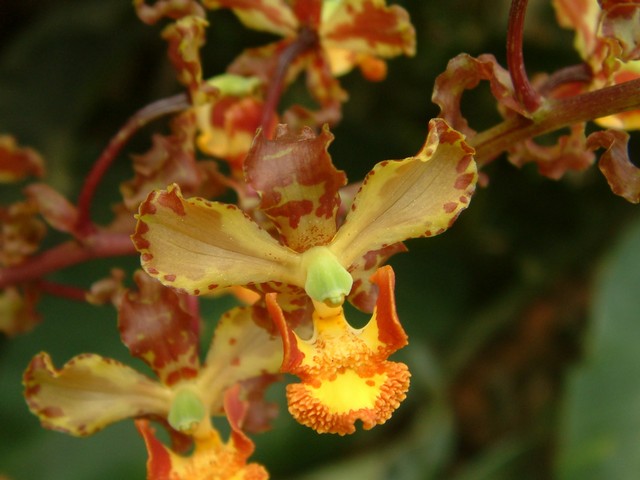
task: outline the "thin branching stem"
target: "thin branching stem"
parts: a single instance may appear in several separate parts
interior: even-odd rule
[[[146,106],[136,112],[122,127],[111,140],[94,164],[85,181],[78,199],[78,216],[75,228],[75,234],[81,238],[95,233],[97,229],[91,220],[91,205],[97,189],[103,177],[122,149],[136,132],[145,125],[154,120],[166,115],[184,110],[190,106],[187,95],[183,93],[160,100]]]
[[[88,238],[86,242],[80,243],[75,240],[69,240],[28,259],[23,263],[0,270],[0,290],[8,286],[30,281],[38,280],[52,272],[98,258],[110,257],[136,254],[135,249],[129,235],[124,233],[98,232]]]
[[[507,62],[508,68],[515,90],[517,98],[527,111],[532,112],[536,111],[540,106],[542,102],[540,96],[533,87],[528,78],[525,67],[523,55],[523,36],[525,16],[528,0],[513,0],[510,9],[507,36]]]
[[[319,40],[316,32],[309,28],[303,27],[299,32],[295,40],[290,44],[280,53],[274,75],[270,82],[265,101],[261,124],[262,131],[269,132],[269,128],[277,111],[278,106],[283,91],[286,78],[289,68],[296,58],[310,49],[317,45]]]
[[[507,120],[489,129],[479,133],[470,139],[470,143],[476,150],[476,160],[480,166],[487,164],[516,143],[525,139],[531,138],[575,124],[627,111],[640,109],[640,78],[631,81],[570,97],[556,100],[547,100],[531,119],[519,116]]]

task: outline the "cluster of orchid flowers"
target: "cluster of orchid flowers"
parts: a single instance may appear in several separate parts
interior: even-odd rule
[[[536,161],[542,174],[558,179],[568,170],[581,170],[594,163],[594,150],[605,148],[599,164],[614,192],[636,203],[640,201],[640,171],[628,160],[625,130],[640,127],[640,1],[554,0],[559,23],[576,30],[576,43],[585,63],[529,81],[523,67],[522,38],[526,0],[513,0],[508,35],[508,70],[501,67],[492,55],[457,56],[437,79],[432,100],[442,109],[439,117],[429,121],[425,144],[415,156],[377,163],[360,184],[347,185],[346,175],[333,166],[328,150],[333,137],[328,127],[339,121],[346,94],[336,77],[358,67],[370,81],[385,78],[385,59],[415,52],[415,34],[406,10],[379,0],[159,0],[151,4],[134,0],[135,11],[145,23],[167,22],[163,32],[171,61],[186,92],[142,108],[118,132],[94,166],[75,205],[43,182],[26,186],[26,199],[2,209],[0,329],[10,336],[24,332],[38,324],[37,300],[44,292],[117,307],[120,336],[132,355],[146,362],[158,378],[154,380],[117,361],[94,354],[77,355],[58,370],[47,353],[36,354],[24,373],[25,399],[44,427],[79,436],[89,435],[114,422],[133,417],[149,451],[148,476],[155,479],[268,478],[265,467],[247,462],[255,446],[246,433],[267,430],[276,412],[264,399],[264,390],[285,372],[301,380],[286,387],[289,412],[297,421],[321,433],[351,434],[359,420],[366,430],[387,421],[406,396],[410,376],[407,366],[387,359],[409,341],[396,315],[393,269],[385,263],[392,254],[404,251],[403,240],[437,235],[448,229],[470,202],[479,178],[477,169],[506,151],[514,164]],[[224,73],[205,80],[199,55],[208,27],[207,10],[230,8],[245,26],[283,36],[281,41],[243,52]],[[173,113],[169,135],[154,135],[149,152],[133,157],[134,178],[120,185],[122,199],[109,226],[92,222],[90,204],[105,171],[142,124]],[[136,288],[125,288],[126,273],[119,271],[83,290],[46,281],[46,274],[94,258],[140,254],[142,269],[133,273]],[[504,122],[479,134],[468,125],[459,106],[464,90],[475,88],[481,80],[489,81]],[[0,136],[0,177],[6,182],[44,175],[44,162],[38,153]],[[199,350],[201,319],[198,296],[234,294],[242,304],[222,315],[202,363]],[[281,94],[303,72],[316,110],[295,105],[279,112]],[[364,328],[354,329],[345,317],[345,301],[373,316]],[[47,250],[40,250],[48,226],[73,238]],[[570,132],[551,147],[534,143],[534,136],[568,127]],[[232,434],[224,441],[212,423],[213,416],[226,416]],[[170,447],[157,440],[151,420],[170,432]],[[237,204],[222,203],[214,199],[230,188],[237,194]],[[585,122],[592,120],[610,129],[585,135]],[[228,176],[219,172],[218,161],[228,164]]]

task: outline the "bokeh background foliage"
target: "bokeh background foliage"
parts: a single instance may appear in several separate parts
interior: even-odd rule
[[[518,170],[501,159],[488,167],[489,187],[480,189],[453,229],[440,237],[409,242],[410,253],[391,259],[397,275],[397,300],[400,317],[410,337],[410,345],[396,356],[409,364],[414,376],[408,400],[386,425],[345,438],[318,435],[292,421],[283,407],[272,432],[254,436],[258,448],[253,458],[265,464],[276,479],[541,479],[635,479],[640,468],[640,313],[640,215],[637,208],[612,195],[596,169],[555,182],[540,177],[533,166]],[[47,181],[75,199],[84,176],[111,135],[137,108],[178,91],[158,28],[139,23],[128,0],[33,0],[0,2],[0,130],[41,151],[49,165]],[[49,351],[58,366],[82,351],[98,352],[144,368],[130,359],[118,339],[114,311],[47,297],[39,307],[46,320],[31,333],[11,340],[0,338],[0,472],[15,480],[63,480],[143,479],[145,449],[131,422],[123,422],[84,440],[42,430],[22,400],[20,378],[30,358],[41,350]],[[434,78],[455,54],[491,52],[503,60],[508,0],[396,1],[410,11],[418,33],[418,56],[391,61],[387,82],[369,84],[355,72],[342,80],[351,95],[330,150],[337,165],[356,181],[378,161],[409,156],[417,151],[425,137],[427,120],[438,113],[430,101]],[[530,72],[550,70],[579,61],[572,49],[572,35],[555,25],[549,1],[532,0],[527,19],[525,54]],[[206,74],[218,74],[244,47],[265,43],[271,36],[243,30],[229,12],[214,12],[204,53]],[[122,156],[108,175],[95,208],[98,216],[107,220],[118,193],[117,184],[132,174],[127,154]],[[463,109],[477,131],[499,119],[486,87],[468,94]],[[108,273],[114,262],[98,261],[56,274],[55,280],[81,286]],[[233,301],[226,298],[203,302],[209,329]],[[140,153],[149,146],[149,132],[167,128],[158,121],[135,137],[127,153]],[[18,189],[2,188],[3,203],[17,197]],[[268,392],[276,401],[283,402],[282,384]],[[138,259],[128,257],[117,264],[133,270]],[[295,87],[287,101],[298,101]],[[636,137],[631,144],[639,159]]]

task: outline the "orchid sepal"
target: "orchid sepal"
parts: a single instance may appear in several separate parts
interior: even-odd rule
[[[141,204],[136,229],[132,239],[141,256],[141,263],[145,271],[165,284],[194,295],[205,294],[221,288],[239,285],[251,285],[275,280],[293,284],[302,284],[297,267],[299,260],[295,252],[283,246],[260,227],[236,206],[208,201],[198,197],[185,199],[177,185],[173,184],[166,189],[151,192],[146,201]]]

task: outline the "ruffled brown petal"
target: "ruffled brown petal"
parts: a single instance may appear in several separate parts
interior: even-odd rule
[[[186,309],[184,294],[180,294],[164,286],[141,271],[135,273],[135,279],[138,286],[138,292],[129,291],[122,297],[118,310],[118,325],[123,343],[128,347],[133,356],[140,358],[151,367],[164,385],[171,386],[181,381],[194,378],[198,374],[199,366],[198,352],[199,348],[199,318]]]
[[[625,132],[612,130],[593,132],[587,139],[587,146],[592,149],[605,148],[605,152],[601,156],[598,165],[601,171],[606,178],[611,188],[614,193],[621,196],[630,202],[635,204],[640,203],[640,169],[630,161],[628,151],[628,145],[629,135]]]
[[[269,140],[262,134],[258,135],[245,161],[245,173],[247,181],[260,195],[260,208],[276,225],[285,244],[299,252],[304,251],[311,247],[328,243],[336,233],[336,216],[340,203],[339,188],[346,184],[346,175],[334,167],[327,150],[333,136],[326,126],[317,137],[310,129],[306,128],[298,135],[291,133],[286,125],[281,125],[277,128],[274,140]]]

